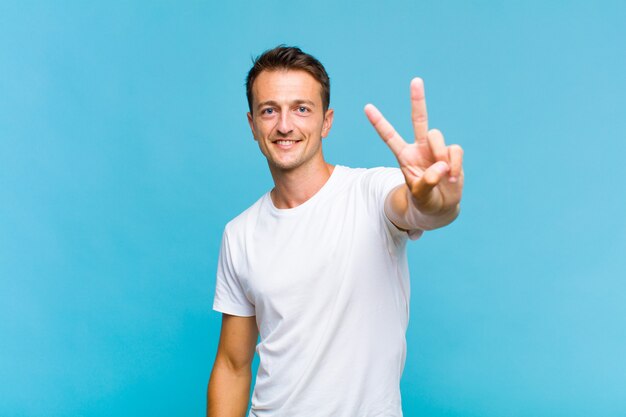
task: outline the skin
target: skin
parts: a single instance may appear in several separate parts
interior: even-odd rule
[[[320,84],[308,73],[296,70],[262,71],[255,81],[253,87],[253,109],[247,116],[253,136],[266,159],[275,184],[270,196],[276,207],[282,209],[293,208],[305,202],[321,189],[330,176],[334,167],[324,161],[321,143],[331,130],[334,113],[332,109],[323,110]],[[464,178],[462,166],[463,150],[459,145],[446,146],[443,135],[436,129],[429,130],[423,81],[415,77],[410,85],[413,128],[415,139],[413,143],[406,143],[376,107],[370,104],[365,107],[365,114],[377,132],[395,155],[406,182],[392,190],[387,197],[385,211],[390,220],[399,228],[405,230],[421,229],[426,230],[444,226],[458,216]],[[245,417],[251,382],[251,365],[258,336],[256,317],[240,317],[223,314],[221,334],[216,357],[209,383],[207,397],[207,417]]]
[[[387,198],[386,214],[397,227],[404,230],[420,229],[429,230],[447,225],[458,216],[464,181],[464,174],[462,166],[463,150],[459,145],[446,146],[442,132],[436,129],[429,130],[423,79],[415,78],[410,83],[411,113],[415,141],[407,144],[376,107],[371,104],[365,105],[365,114],[379,135],[394,154],[407,182],[393,190]]]
[[[223,314],[221,332],[216,357],[210,377],[207,393],[207,417],[245,417],[247,409],[252,376],[251,367],[258,335],[255,317],[241,317]]]
[[[324,112],[321,95],[321,85],[306,71],[283,70],[261,72],[253,84],[253,98],[252,113],[246,114],[254,138],[267,161],[275,186],[271,193],[272,200],[277,208],[292,208],[305,202],[317,192],[329,178],[334,167],[325,162],[322,151],[322,138],[326,138],[332,126],[334,112],[331,108]]]

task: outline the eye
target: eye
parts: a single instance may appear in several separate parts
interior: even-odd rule
[[[305,113],[309,112],[309,109],[307,107],[303,106],[299,106],[297,109],[298,112],[301,113]]]
[[[270,115],[274,113],[274,109],[272,108],[266,108],[261,111],[262,114],[266,115]]]

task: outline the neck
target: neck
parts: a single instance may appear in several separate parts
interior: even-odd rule
[[[270,195],[275,206],[280,209],[287,209],[296,207],[304,203],[316,194],[324,185],[330,177],[335,167],[322,160],[322,163],[311,166],[303,166],[291,171],[280,171],[270,168],[271,173],[274,180],[275,186]]]

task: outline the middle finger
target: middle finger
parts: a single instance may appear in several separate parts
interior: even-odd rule
[[[426,106],[425,93],[423,80],[420,78],[414,78],[411,82],[410,86],[411,96],[411,107],[412,109],[411,116],[413,124],[415,139],[415,143],[425,145],[428,140],[428,118]]]

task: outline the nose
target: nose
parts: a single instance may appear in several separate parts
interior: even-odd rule
[[[280,117],[278,122],[277,131],[282,135],[289,135],[293,130],[293,126],[289,112],[281,112]]]

